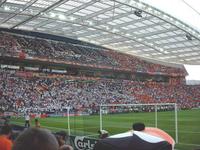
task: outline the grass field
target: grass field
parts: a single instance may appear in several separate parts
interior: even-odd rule
[[[179,143],[175,145],[177,150],[193,150],[199,148],[200,150],[200,109],[196,109],[193,110],[178,111],[178,135]],[[133,122],[144,122],[146,126],[155,126],[155,118],[154,113],[125,113],[123,114],[103,115],[103,129],[108,130],[111,135],[127,131],[131,129]],[[70,117],[70,122],[71,134],[76,135],[82,135],[97,136],[97,132],[99,129],[99,116],[78,116],[74,117]],[[174,112],[158,112],[158,127],[168,132],[171,136],[175,137],[175,129]],[[50,118],[40,119],[41,126],[44,128],[47,128],[54,131],[63,130],[68,130],[67,118],[61,117],[52,117]],[[12,123],[20,125],[24,125],[24,119],[21,118],[17,119],[12,119]],[[32,125],[34,125],[34,120],[32,120]]]

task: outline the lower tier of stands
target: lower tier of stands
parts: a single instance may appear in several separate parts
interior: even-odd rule
[[[196,107],[200,107],[200,85],[193,86],[185,85],[173,85],[164,83],[148,82],[143,82],[123,80],[97,79],[94,78],[90,80],[82,78],[73,80],[69,77],[65,76],[61,78],[57,77],[53,77],[49,78],[48,76],[28,77],[23,77],[16,74],[14,70],[0,70],[0,110],[7,111],[15,111],[24,112],[28,110],[32,112],[43,111],[55,111],[60,110],[69,106],[74,110],[85,111],[90,111],[93,109],[99,109],[99,104],[142,103],[163,103],[174,102],[178,104],[179,108],[183,108],[187,109]]]

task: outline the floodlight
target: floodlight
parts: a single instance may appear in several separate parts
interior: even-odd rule
[[[55,17],[56,15],[56,14],[51,12],[50,15],[50,17]]]
[[[192,36],[188,34],[186,34],[187,41],[188,40],[192,40]]]
[[[141,17],[142,17],[142,10],[135,10],[134,13],[136,16]]]
[[[4,10],[9,11],[10,9],[10,7],[6,6],[5,5]]]
[[[67,18],[62,14],[60,14],[58,15],[59,19],[64,20]]]

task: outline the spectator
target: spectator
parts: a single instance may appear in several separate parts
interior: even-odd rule
[[[145,127],[144,123],[134,123],[132,128],[133,128],[134,131],[142,131],[146,128]]]
[[[73,147],[69,145],[64,145],[60,147],[59,150],[73,150]]]
[[[172,137],[162,130],[155,128],[156,131],[154,133],[154,130],[151,130],[151,132],[145,132],[146,129],[144,124],[142,123],[135,123],[134,125],[133,123],[134,132],[131,131],[115,135],[103,139],[98,141],[95,145],[94,148],[94,150],[139,150],[145,150],[149,149],[154,150],[172,150],[173,146],[175,146],[168,142],[168,139],[172,139],[173,141]],[[168,138],[163,138],[162,134],[163,135]]]
[[[41,127],[40,124],[39,120],[36,118],[35,121],[35,126],[36,128],[40,128]]]
[[[30,127],[30,117],[28,112],[25,116],[25,127],[28,128]]]
[[[55,135],[58,142],[59,146],[60,147],[64,145],[68,139],[68,134],[64,131],[59,131],[61,132],[57,132]]]
[[[0,132],[0,150],[11,150],[12,146],[12,141],[8,138],[10,138],[12,133],[12,129],[11,126],[7,125],[6,125],[4,126],[3,126]]]
[[[74,150],[72,149],[74,148],[69,145],[65,143],[67,142],[69,137],[67,133],[64,131],[59,131],[58,133],[57,131],[55,135],[59,145],[59,150]]]
[[[28,129],[27,129],[20,135],[19,136],[16,140],[13,146],[12,150],[58,150],[59,147],[56,139],[52,133],[50,133],[50,131],[42,129],[36,128],[30,128]]]

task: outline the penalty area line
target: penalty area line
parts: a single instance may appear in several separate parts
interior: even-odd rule
[[[200,144],[196,144],[184,143],[176,143],[182,145],[195,146],[200,146]]]

